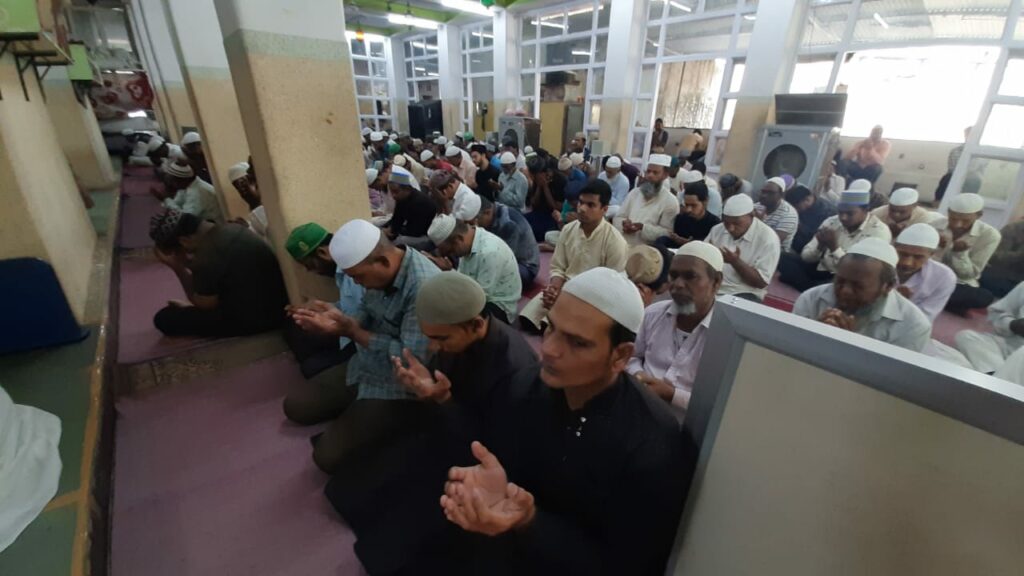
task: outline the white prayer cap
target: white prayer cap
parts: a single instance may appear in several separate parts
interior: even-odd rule
[[[173,160],[180,160],[183,162],[187,162],[187,157],[180,146],[173,144],[168,144],[168,157]]]
[[[883,262],[893,267],[897,266],[899,258],[895,248],[887,242],[879,238],[873,237],[868,237],[858,242],[848,249],[847,253],[867,256]]]
[[[561,171],[569,170],[572,166],[571,160],[567,157],[563,156],[558,161],[557,168]]]
[[[154,152],[158,148],[166,142],[162,137],[158,136],[154,136],[149,139],[147,146],[147,152]]]
[[[608,158],[606,164],[606,168],[615,169],[621,169],[622,163],[621,159],[616,156],[612,156]]]
[[[330,253],[338,268],[344,270],[354,267],[364,261],[376,248],[381,238],[381,230],[369,221],[360,219],[354,219],[341,226],[334,235],[329,246]]]
[[[133,135],[135,131],[129,128],[126,128],[121,131],[122,136],[131,136]]]
[[[233,182],[243,177],[247,176],[250,166],[247,162],[241,162],[230,167],[228,173],[229,181]]]
[[[524,154],[528,155],[529,154],[534,153],[534,148],[531,146],[526,146],[523,150]]]
[[[371,185],[377,178],[379,174],[378,170],[374,168],[370,168],[365,170],[366,181],[367,185]]]
[[[461,149],[455,146],[449,146],[446,148],[445,155],[447,157],[452,157],[461,156]]]
[[[716,272],[722,272],[724,267],[724,260],[720,249],[704,241],[690,241],[675,251],[677,256],[692,256],[702,260],[710,265]]]
[[[371,128],[367,127],[363,127],[361,131],[361,135],[365,137],[365,136],[369,135],[373,132]]]
[[[176,162],[170,162],[165,169],[166,174],[174,177],[183,178],[193,178],[195,175],[191,165],[183,165]]]
[[[690,171],[690,170],[681,169],[679,175],[681,181],[685,184],[695,183],[704,180],[704,176],[699,171],[695,170]]]
[[[865,179],[856,179],[851,182],[847,187],[847,191],[870,191],[872,187],[871,182]]]
[[[577,152],[578,153],[573,153],[569,155],[569,159],[573,166],[578,166],[584,162],[584,158],[583,155]]]
[[[908,227],[900,233],[896,240],[896,244],[901,245],[922,247],[933,250],[937,250],[940,240],[939,232],[932,225],[925,223],[917,223]]]
[[[389,140],[393,141],[397,141],[398,137],[397,133],[393,133],[389,135]]]
[[[477,217],[482,207],[481,197],[477,193],[472,193],[465,196],[465,197],[461,203],[458,211],[455,215],[459,221],[471,221]]]
[[[723,208],[723,216],[735,217],[744,216],[750,214],[754,211],[754,203],[750,196],[743,194],[738,194],[727,199]]]
[[[764,183],[768,184],[770,183],[777,185],[782,191],[786,191],[787,187],[785,180],[783,178],[776,176],[778,177],[773,177],[769,179]]]
[[[422,140],[418,138],[411,139],[414,146],[421,146],[423,145],[423,141]]]
[[[427,234],[430,240],[436,245],[440,245],[450,237],[454,230],[456,225],[456,217],[446,214],[438,214],[433,220],[428,230]]]
[[[651,154],[648,160],[648,166],[654,165],[657,166],[661,166],[667,168],[671,166],[672,160],[670,156],[665,154]]]
[[[953,198],[950,202],[949,206],[949,210],[963,214],[971,214],[981,212],[984,207],[984,202],[983,197],[975,193],[961,193]]]
[[[399,154],[393,157],[392,161],[395,166],[404,166],[408,163],[406,158],[403,154]]]
[[[446,145],[449,143],[448,142],[447,138],[443,136],[438,136],[434,141],[435,144],[440,145]]]
[[[421,162],[425,162],[433,158],[434,156],[433,152],[429,150],[425,150],[421,152],[420,156],[420,160]]]
[[[917,190],[909,187],[904,187],[894,190],[890,196],[889,203],[891,205],[900,207],[913,205],[919,202],[919,194]]]
[[[500,157],[500,162],[502,165],[515,164],[517,161],[516,156],[510,152],[504,152]]]
[[[594,267],[572,278],[563,285],[562,292],[575,296],[634,333],[638,332],[643,321],[644,313],[644,305],[637,288],[624,274],[605,267]]]
[[[380,142],[384,140],[384,133],[377,131],[373,131],[370,135],[370,140],[373,142]]]
[[[181,145],[183,146],[201,142],[201,138],[198,132],[192,131],[186,133],[181,140]]]

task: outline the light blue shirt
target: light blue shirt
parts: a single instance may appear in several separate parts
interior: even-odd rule
[[[365,288],[358,284],[350,277],[338,269],[335,276],[337,286],[339,290],[340,297],[335,306],[347,316],[353,316],[358,312],[365,293]],[[339,337],[339,349],[343,349],[353,341],[346,337]]]
[[[629,185],[629,180],[620,171],[614,178],[608,179],[607,172],[603,171],[599,174],[598,178],[608,183],[612,191],[612,197],[609,205],[614,206],[621,206],[630,190]]]

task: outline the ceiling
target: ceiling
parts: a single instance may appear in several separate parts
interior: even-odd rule
[[[349,30],[360,28],[367,32],[389,35],[415,30],[415,28],[394,24],[388,21],[388,13],[405,14],[442,23],[450,21],[458,17],[460,21],[466,19],[470,20],[483,17],[444,6],[440,0],[402,0],[398,1],[378,0],[344,0],[346,26]],[[507,7],[517,0],[494,0],[494,6]]]

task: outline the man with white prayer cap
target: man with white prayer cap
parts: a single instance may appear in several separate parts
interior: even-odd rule
[[[985,288],[980,287],[979,279],[1000,243],[1002,237],[999,230],[981,220],[984,207],[984,197],[974,193],[961,193],[951,199],[948,206],[947,225],[941,232],[940,248],[934,257],[950,267],[957,274],[958,284],[945,308],[949,311],[963,316],[968,309],[985,308],[995,300],[995,296]]]
[[[420,188],[419,184],[410,172],[399,166],[392,166],[388,178],[388,190],[395,203],[392,217],[384,229],[385,235],[398,246],[409,246],[419,249],[431,249],[432,245],[427,235],[429,227],[437,211],[436,205]]]
[[[333,420],[315,443],[312,459],[326,473],[366,464],[376,452],[416,429],[423,416],[423,403],[400,383],[393,373],[391,358],[408,352],[422,361],[428,361],[428,341],[421,331],[416,315],[416,296],[422,283],[440,272],[429,260],[416,250],[396,246],[370,221],[356,219],[345,223],[333,236],[329,248],[338,269],[366,290],[357,312],[351,317],[329,303],[315,301],[292,313],[293,320],[306,331],[351,339],[356,345],[356,354],[349,360],[344,381],[312,385],[289,394],[284,400],[284,412],[290,420],[307,425]]]
[[[672,230],[674,221],[680,210],[678,199],[671,193],[668,183],[668,169],[671,164],[671,157],[664,154],[652,154],[649,158],[643,182],[629,193],[613,220],[615,227],[622,232],[623,236],[630,245],[647,244],[653,245],[660,237],[665,236]]]
[[[176,161],[168,164],[165,170],[165,187],[167,191],[173,191],[173,196],[164,198],[158,195],[162,200],[163,205],[169,208],[198,216],[202,220],[223,221],[222,211],[214,187],[197,176],[190,165]]]
[[[209,183],[213,183],[202,146],[202,141],[199,133],[195,131],[191,131],[184,134],[181,141],[180,149],[195,172],[197,177]],[[173,151],[168,156],[174,159]]]
[[[902,231],[917,223],[924,223],[939,227],[945,227],[945,218],[938,213],[929,210],[919,205],[919,193],[915,188],[903,187],[895,190],[891,193],[888,204],[875,209],[871,212],[890,228],[893,238],[897,237]]]
[[[602,180],[608,183],[612,191],[612,198],[609,206],[608,215],[613,218],[618,212],[621,206],[625,201],[630,189],[628,178],[621,172],[622,162],[620,158],[616,156],[610,156],[605,159],[604,170],[598,175],[598,179]]]
[[[781,281],[801,291],[830,281],[834,275],[840,261],[850,247],[868,237],[878,238],[886,242],[891,242],[892,234],[888,226],[870,212],[870,190],[858,188],[846,190],[841,196],[836,215],[824,220],[813,238],[804,247],[800,255],[788,254],[783,256],[779,268]]]
[[[920,222],[911,225],[902,231],[895,241],[894,245],[899,257],[897,272],[899,283],[897,290],[900,294],[909,299],[923,311],[930,321],[934,322],[945,306],[956,285],[956,275],[949,267],[931,258],[939,246],[939,234],[932,225]]]
[[[656,395],[669,404],[680,419],[685,415],[711,320],[716,296],[722,282],[724,265],[721,251],[713,245],[700,241],[692,241],[679,248],[671,262],[668,279],[672,299],[654,303],[647,307],[643,323],[638,333],[632,357],[626,369],[639,382],[646,385]]]
[[[502,153],[500,158],[501,170],[498,180],[499,191],[497,195],[497,202],[523,213],[526,208],[526,200],[529,189],[529,183],[522,171],[518,169],[519,160],[513,152],[507,151]]]
[[[390,177],[390,172],[386,170],[382,172],[374,168],[368,168],[365,172],[369,203],[370,204],[372,221],[375,225],[382,226],[386,225],[391,219],[394,211],[395,201],[388,191],[388,181]],[[404,156],[397,156],[396,160]]]
[[[758,217],[764,221],[779,236],[782,252],[789,252],[799,224],[799,217],[796,209],[785,200],[784,194],[788,187],[786,181],[780,177],[774,177],[767,180],[760,190],[758,202],[755,206],[755,211]]]
[[[845,252],[832,283],[812,288],[803,293],[796,301],[793,312],[798,315],[851,331],[913,351],[923,352],[929,344],[932,326],[924,312],[894,289],[898,282],[896,268],[900,260],[896,249],[884,239],[868,237],[860,241]]]
[[[704,174],[696,170],[690,170],[680,169],[677,175],[678,185],[676,191],[679,195],[686,187],[686,185],[702,182],[707,186],[708,192],[707,211],[720,219],[722,213],[723,205],[723,201],[721,193],[718,188],[710,185],[712,181],[706,178]]]
[[[458,258],[458,271],[474,279],[484,290],[487,296],[487,309],[490,314],[506,323],[511,323],[516,316],[517,306],[521,296],[522,288],[517,261],[511,249],[502,239],[486,230],[468,222],[458,220],[452,215],[441,214],[436,216],[427,234],[435,246],[439,255],[445,258]],[[478,213],[480,204],[479,197],[474,194]]]
[[[747,195],[737,195],[729,198],[724,207],[722,222],[713,227],[707,237],[706,242],[718,248],[726,265],[723,270],[723,280],[719,289],[719,294],[731,294],[749,300],[762,301],[777,266],[781,254],[778,235],[767,224],[755,217],[753,200]]]
[[[472,158],[469,153],[462,149],[453,145],[451,145],[446,148],[445,155],[446,159],[463,182],[468,188],[473,189],[477,187],[476,180],[477,166],[473,163]]]
[[[967,358],[976,370],[985,373],[992,373],[998,371],[1012,354],[1024,347],[1024,283],[1021,283],[1002,299],[988,307],[988,319],[994,330],[994,333],[984,333],[970,330],[962,331],[956,335],[956,346]]]
[[[248,206],[250,210],[249,216],[245,220],[253,232],[265,239],[267,235],[267,219],[258,188],[249,177],[250,166],[248,162],[239,162],[229,168],[228,173],[229,180],[242,199]]]
[[[370,144],[369,151],[371,163],[371,168],[373,162],[381,162],[383,164],[388,158],[386,146],[387,144],[387,140],[384,133],[379,131],[372,131],[369,136]]]
[[[478,465],[450,469],[440,505],[447,519],[470,534],[438,532],[445,540],[424,549],[440,551],[434,561],[416,564],[423,573],[454,573],[472,565],[478,574],[663,574],[686,493],[687,474],[694,464],[693,454],[686,449],[676,421],[666,404],[656,399],[624,373],[645,314],[637,288],[620,272],[598,267],[580,274],[565,284],[563,293],[550,312],[551,327],[543,338],[541,369],[526,402],[507,402],[492,427],[499,443],[490,447],[478,441],[470,446]],[[509,437],[515,449],[504,449],[499,440]]]

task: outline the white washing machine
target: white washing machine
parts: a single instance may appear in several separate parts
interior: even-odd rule
[[[826,173],[824,169],[839,148],[839,128],[835,127],[782,125],[765,125],[759,133],[757,152],[750,179],[755,191],[759,189],[767,179],[784,174],[790,174],[799,182],[815,191],[819,179]]]

